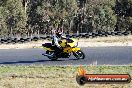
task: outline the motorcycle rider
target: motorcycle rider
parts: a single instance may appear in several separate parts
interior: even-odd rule
[[[54,47],[56,51],[55,54],[58,55],[61,51],[62,53],[63,49],[59,43],[60,41],[61,43],[61,39],[65,37],[62,36],[62,32],[58,31],[55,31],[52,38],[52,45],[56,46]]]

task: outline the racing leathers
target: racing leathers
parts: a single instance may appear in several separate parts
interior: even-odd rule
[[[52,39],[52,43],[55,47],[54,46],[55,50],[55,54],[57,55],[63,51],[63,48],[60,46],[59,41],[61,41],[61,37],[57,37],[56,35],[53,35]]]
[[[60,42],[61,38],[59,38],[55,35],[53,35],[53,39],[52,44],[57,46],[57,47],[61,48],[60,43],[59,45],[59,40]]]

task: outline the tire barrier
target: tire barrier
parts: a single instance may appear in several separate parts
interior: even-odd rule
[[[34,37],[30,40],[33,41],[38,41],[39,39],[39,37]]]
[[[8,39],[1,39],[1,44],[6,44],[7,40]]]
[[[14,43],[12,44],[18,43],[18,39],[17,38],[13,38],[11,42]]]
[[[131,34],[132,34],[131,32],[127,31],[122,32],[120,31],[116,31],[114,32],[93,32],[87,33],[73,34],[66,34],[66,37],[73,38],[92,38],[101,37],[116,36],[127,36]],[[30,38],[31,37],[21,38],[10,38],[12,37],[4,38],[0,38],[0,44],[11,44],[20,43],[24,43],[33,41],[44,40],[51,40],[51,36],[50,35],[46,36],[36,37],[37,36]]]
[[[23,38],[19,38],[21,39],[17,41],[20,43],[24,43],[25,41],[25,39]]]
[[[40,37],[41,40],[45,40],[47,38],[45,37]]]

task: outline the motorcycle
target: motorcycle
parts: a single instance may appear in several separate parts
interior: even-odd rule
[[[73,38],[65,38],[67,39],[63,39],[58,43],[60,44],[62,48],[62,52],[61,52],[58,54],[54,53],[56,52],[56,47],[58,46],[54,46],[52,43],[48,43],[42,44],[42,46],[46,51],[46,53],[41,55],[47,56],[49,59],[53,60],[57,60],[59,58],[69,58],[71,55],[72,54],[78,59],[84,59],[85,57],[85,55],[82,50],[78,47],[76,46],[78,46],[78,42]]]

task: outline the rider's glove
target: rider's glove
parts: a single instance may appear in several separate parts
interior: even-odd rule
[[[63,50],[63,47],[60,47],[61,50]]]
[[[61,46],[57,46],[62,50],[63,50],[63,47]]]

